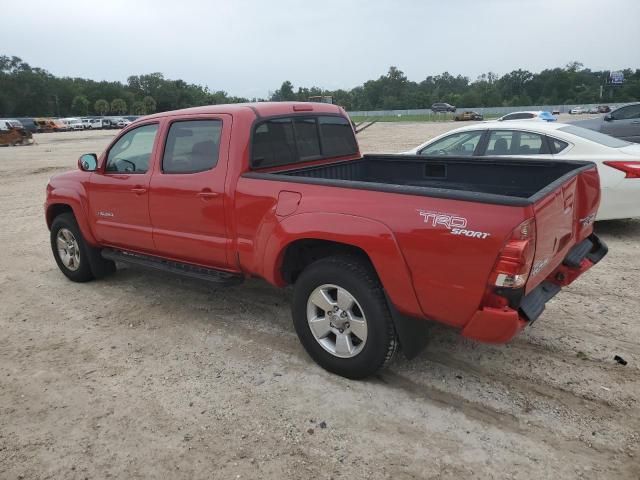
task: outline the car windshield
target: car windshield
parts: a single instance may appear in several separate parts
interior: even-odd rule
[[[560,128],[559,130],[568,133],[575,135],[582,138],[599,144],[605,146],[613,148],[621,148],[630,145],[630,143],[608,135],[592,130],[587,129],[573,125],[568,125]]]

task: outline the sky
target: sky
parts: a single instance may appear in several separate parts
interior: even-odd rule
[[[123,81],[129,76],[161,71],[167,79],[180,79],[248,98],[266,96],[288,79],[296,87],[351,88],[382,75],[394,64],[414,82],[445,71],[474,78],[489,71],[501,74],[520,68],[535,72],[577,61],[592,69],[640,68],[640,0],[317,0],[228,0],[103,0],[97,1],[29,0],[27,11],[16,4],[3,6],[0,34],[0,55],[16,55],[31,65],[43,68],[56,75]]]

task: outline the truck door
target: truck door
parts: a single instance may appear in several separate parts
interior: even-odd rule
[[[155,172],[151,179],[149,203],[154,242],[160,255],[177,260],[217,268],[226,268],[230,265],[227,259],[227,226],[225,220],[225,180],[227,167],[229,140],[232,116],[223,114],[172,120],[167,126],[167,133],[162,156]]]
[[[101,244],[139,251],[152,251],[154,247],[149,216],[148,193],[153,161],[156,156],[158,123],[149,123],[128,131],[123,135],[109,148],[104,165],[100,170],[91,175],[89,186],[89,206],[95,235]]]

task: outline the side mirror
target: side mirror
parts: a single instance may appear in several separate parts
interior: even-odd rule
[[[81,171],[90,172],[94,172],[97,168],[97,156],[93,152],[89,154],[85,154],[81,156],[78,160],[78,167]]]
[[[614,119],[611,113],[609,113],[605,115],[604,118],[605,121],[610,121],[614,120]]]

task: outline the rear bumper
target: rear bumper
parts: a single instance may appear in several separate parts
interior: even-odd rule
[[[532,324],[544,311],[546,303],[558,293],[562,287],[570,284],[604,257],[608,251],[606,244],[593,234],[571,249],[561,265],[538,286],[521,299],[517,308],[506,307],[502,308],[485,307],[477,311],[461,332],[464,336],[488,343],[504,343],[510,340],[528,325]]]

